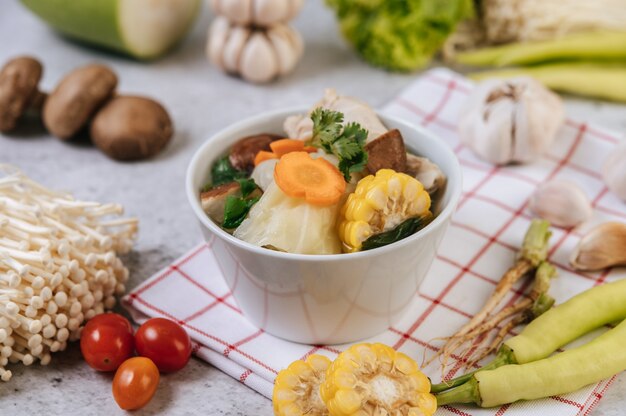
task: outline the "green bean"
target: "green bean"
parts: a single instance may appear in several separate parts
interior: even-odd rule
[[[493,369],[509,364],[525,364],[547,357],[563,346],[601,326],[626,319],[626,278],[614,282],[595,287],[579,294],[547,311],[528,324],[520,334],[505,341],[494,360],[482,368],[449,381],[433,385],[431,390],[436,393],[461,385],[469,380],[477,371]]]
[[[530,400],[568,393],[626,370],[626,321],[622,321],[618,326],[601,335],[592,341],[579,347],[536,361],[524,364],[510,364],[493,370],[479,371],[464,385],[436,395],[439,406],[454,403],[475,403],[482,407],[492,407],[521,400]]]

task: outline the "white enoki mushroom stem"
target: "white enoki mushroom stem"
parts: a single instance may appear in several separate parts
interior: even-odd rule
[[[75,200],[71,195],[51,190],[33,181],[14,168],[0,163],[0,380],[7,381],[11,378],[11,372],[5,369],[7,362],[19,362],[30,366],[37,358],[43,366],[50,362],[52,353],[64,350],[68,342],[79,339],[84,321],[113,307],[116,301],[115,294],[123,294],[129,273],[116,254],[129,251],[137,230],[137,220],[133,218],[118,218],[124,212],[121,205]]]

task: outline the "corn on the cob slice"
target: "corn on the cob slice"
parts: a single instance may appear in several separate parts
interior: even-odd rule
[[[408,218],[422,216],[428,213],[431,205],[431,198],[419,181],[411,176],[388,169],[381,169],[375,175],[369,175],[358,182],[355,192],[350,194],[341,211],[343,219],[339,226],[339,236],[343,244],[344,251],[351,252],[360,250],[363,242],[371,236],[394,228]]]
[[[273,393],[273,403],[275,415],[280,416],[325,416],[329,414],[320,396],[320,385],[324,381],[326,372],[331,362],[327,357],[320,355],[311,355],[304,361],[300,360],[296,361],[289,365],[287,369],[280,371],[276,378]]]
[[[321,396],[328,409],[330,416],[376,416],[380,415],[395,416],[431,416],[435,411],[437,406],[435,397],[430,393],[430,381],[419,369],[414,360],[388,346],[378,344],[357,344],[340,354],[327,371],[325,382],[321,385]]]

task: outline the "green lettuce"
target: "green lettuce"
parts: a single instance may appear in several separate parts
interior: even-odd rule
[[[427,65],[432,57],[442,46],[449,35],[455,30],[457,23],[473,15],[473,0],[326,0],[327,4],[335,10],[340,21],[342,33],[364,59],[374,65],[394,70],[407,71],[416,69]]]

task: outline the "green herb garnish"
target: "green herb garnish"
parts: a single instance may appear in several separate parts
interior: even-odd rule
[[[368,155],[364,148],[366,140],[369,132],[357,123],[349,123],[344,126],[342,124],[344,117],[342,113],[330,110],[324,109],[320,107],[314,110],[311,115],[313,123],[313,135],[307,144],[324,149],[326,153],[335,155],[339,160],[339,169],[342,173],[346,181],[350,181],[351,173],[363,171],[367,163]]]
[[[215,187],[223,184],[232,182],[238,179],[242,179],[246,177],[246,172],[241,171],[234,168],[231,163],[228,156],[224,156],[216,161],[213,165],[211,169],[211,174],[212,182],[210,187]]]
[[[432,215],[424,215],[426,216],[412,218],[408,219],[401,223],[393,229],[388,231],[371,236],[363,242],[361,250],[364,251],[384,246],[401,240],[415,233],[424,227],[430,222]]]
[[[238,227],[243,221],[251,208],[260,198],[259,196],[253,197],[249,196],[258,188],[254,180],[250,178],[245,178],[243,179],[236,179],[240,186],[241,196],[229,195],[226,199],[224,211],[224,219],[222,226],[227,229],[233,229]]]

